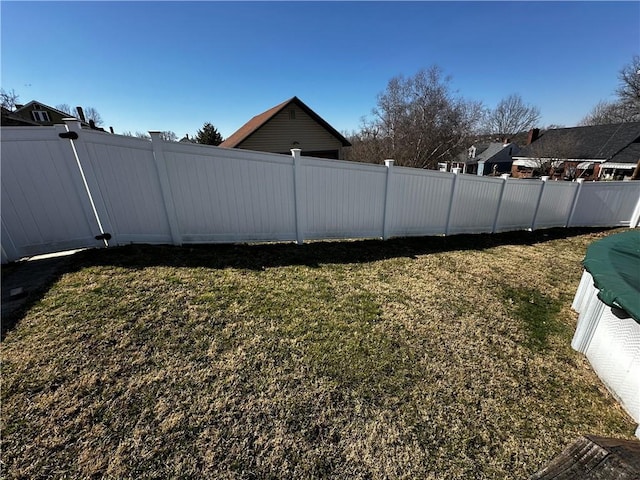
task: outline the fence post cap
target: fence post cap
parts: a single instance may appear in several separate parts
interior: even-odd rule
[[[80,131],[82,127],[80,121],[75,118],[69,117],[67,118],[63,118],[62,120],[67,127],[70,131]]]
[[[393,159],[385,159],[384,162],[386,167],[392,167],[394,164],[395,160]]]

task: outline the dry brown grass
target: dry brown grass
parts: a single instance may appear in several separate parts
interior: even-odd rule
[[[2,473],[8,478],[447,478],[527,478],[581,433],[632,438],[634,424],[607,392],[583,357],[569,348],[577,317],[569,305],[579,282],[586,245],[615,231],[553,231],[548,232],[360,242],[322,242],[305,245],[216,246],[195,248],[135,247],[86,252],[73,257],[68,271],[24,315],[2,343]]]

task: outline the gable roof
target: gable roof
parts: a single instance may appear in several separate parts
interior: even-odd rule
[[[496,163],[510,162],[512,155],[510,152],[517,152],[521,149],[514,143],[492,142],[491,143],[477,144],[471,145],[476,147],[476,156],[469,159],[467,151],[463,152],[459,155],[459,161],[462,161],[469,165],[477,164],[479,162],[486,162],[490,160]]]
[[[343,146],[351,146],[351,143],[347,140],[329,124],[312,110],[297,97],[295,96],[290,99],[260,114],[255,116],[222,142],[219,146],[224,147],[232,148],[237,146],[248,138],[276,115],[290,105],[295,104],[342,143]]]
[[[514,158],[547,158],[609,160],[628,146],[640,139],[640,122],[621,123],[547,130],[536,140],[522,149]]]
[[[609,161],[619,163],[627,163],[636,164],[640,159],[640,140],[629,145],[613,156]]]
[[[15,115],[19,115],[33,110],[31,107],[35,105],[40,106],[46,109],[56,113],[63,117],[70,118],[74,118],[80,122],[84,126],[89,126],[89,123],[84,121],[80,120],[77,115],[70,114],[62,111],[38,101],[32,100],[26,104],[22,105],[11,113]],[[35,125],[41,125],[36,122]]]
[[[14,113],[21,112],[26,110],[31,111],[31,106],[36,105],[41,106],[47,109],[69,118],[77,118],[75,115],[67,113],[45,104],[35,100],[33,100],[15,110]]]
[[[14,115],[14,113],[5,107],[1,107],[0,113],[1,117],[1,122],[0,122],[2,126],[40,126],[40,124],[34,121],[18,116]]]

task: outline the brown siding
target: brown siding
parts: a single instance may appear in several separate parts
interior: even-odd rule
[[[50,121],[48,122],[43,122],[37,121],[38,124],[45,126],[50,126],[56,124],[63,124],[62,118],[68,118],[75,117],[72,115],[64,115],[64,116],[57,112],[51,110],[44,105],[40,105],[39,108],[34,108],[34,106],[29,106],[28,110],[26,109],[12,113],[16,116],[31,121],[35,121],[31,113],[34,110],[43,111],[47,111]]]
[[[342,143],[327,131],[296,105],[290,105],[276,115],[264,125],[245,140],[239,144],[237,148],[278,153],[287,153],[293,148],[301,148],[303,156],[307,151],[338,150],[342,159]],[[295,118],[291,118],[291,111],[295,111]],[[298,145],[293,146],[296,141]]]

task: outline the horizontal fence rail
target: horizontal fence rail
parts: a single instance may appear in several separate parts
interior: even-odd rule
[[[379,165],[304,157],[299,150],[292,150],[292,156],[163,141],[158,132],[151,132],[151,141],[82,129],[77,121],[51,127],[3,127],[1,132],[2,176],[2,262],[74,248],[121,245],[132,243],[173,244],[268,241],[303,241],[307,239],[376,238],[498,232],[559,227],[598,226],[637,226],[640,216],[640,182],[562,182],[473,176],[394,166],[393,159]]]

